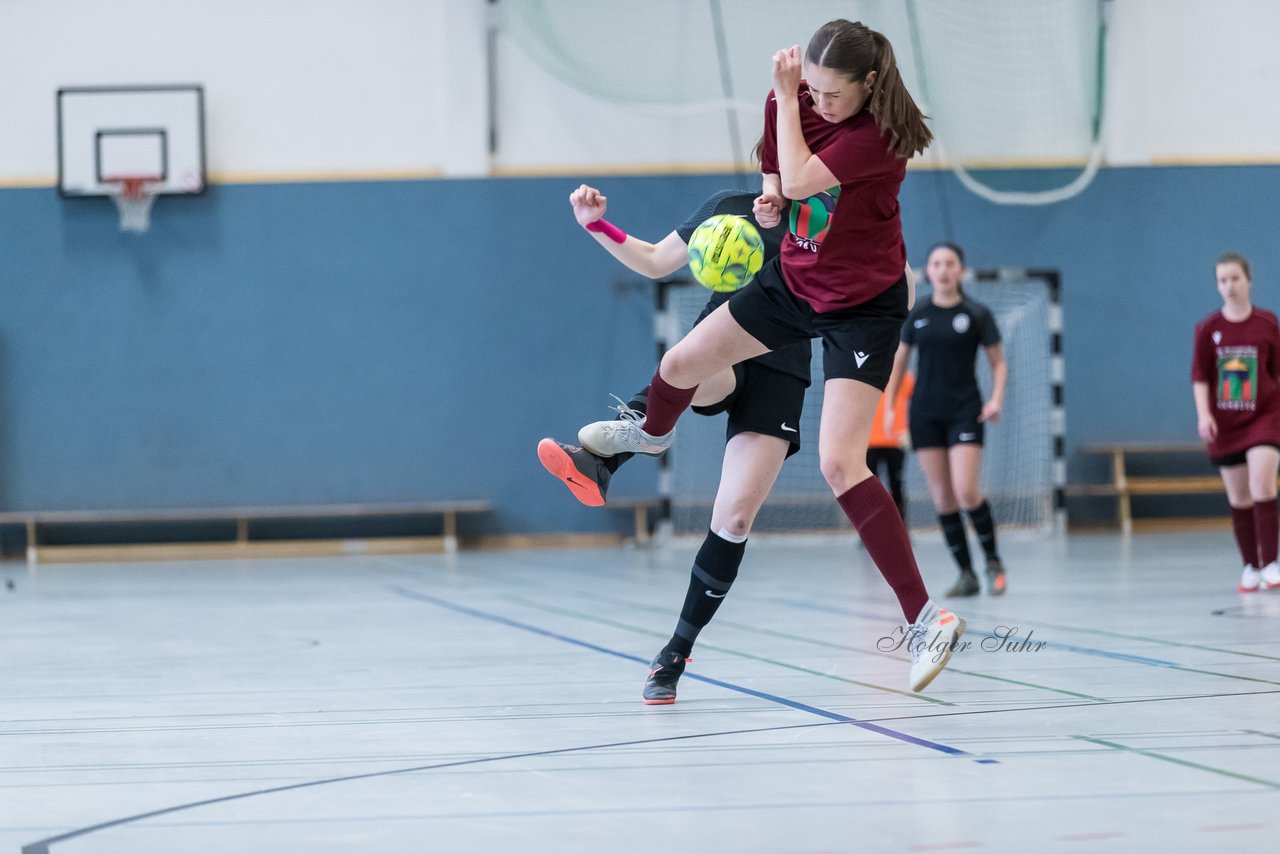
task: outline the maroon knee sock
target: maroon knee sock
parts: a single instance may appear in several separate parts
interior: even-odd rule
[[[681,389],[670,385],[655,371],[648,397],[648,406],[643,430],[653,437],[664,436],[671,432],[683,411],[690,405],[697,388]]]
[[[862,481],[839,496],[837,500],[857,531],[870,556],[885,579],[893,589],[908,622],[914,622],[929,598],[912,551],[905,526],[892,499],[877,478],[873,476]]]
[[[1278,514],[1276,498],[1268,501],[1255,501],[1253,509],[1258,553],[1258,567],[1263,568],[1276,561],[1280,536],[1280,518]]]
[[[1255,530],[1254,507],[1242,508],[1231,507],[1231,512],[1233,532],[1244,564],[1251,567],[1258,568],[1258,545]]]

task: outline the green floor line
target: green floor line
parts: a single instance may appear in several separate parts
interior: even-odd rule
[[[1270,685],[1280,686],[1280,681],[1205,670],[1191,667],[1171,662],[1161,662],[1159,666],[1171,670],[1258,683]],[[994,619],[989,616],[966,610],[966,616],[973,617],[980,617],[987,620]],[[1044,641],[1048,649],[1054,649],[1055,640]],[[849,613],[836,606],[830,606],[833,612]],[[1132,636],[1117,635],[1118,637],[1130,639],[1139,639]],[[1039,626],[1051,626],[1047,623],[1040,623]],[[1075,630],[1088,632],[1093,630],[1075,629]],[[1012,619],[1007,617],[995,618],[1005,620]],[[1175,641],[1166,643],[1176,645]],[[1158,643],[1155,639],[1148,639]],[[1074,627],[1065,627],[1072,630]]]
[[[1197,763],[1146,750],[1127,746],[1097,738],[1076,735],[1072,738],[1122,751],[1136,754],[1234,779],[1257,784],[1270,788],[1280,790],[1280,782],[1271,781]]]
[[[915,693],[851,679],[777,660],[707,643],[700,643],[699,647],[706,650],[712,650],[742,658],[755,661],[844,683],[890,693],[942,706],[952,706],[956,704]],[[517,596],[508,594],[500,598],[551,613],[567,616],[616,628],[666,639],[668,635],[645,628],[619,622],[576,611],[543,604]]]
[[[1266,732],[1254,730],[1241,730],[1241,732],[1264,737],[1275,740],[1280,740],[1280,734]]]
[[[1274,656],[1257,653],[1233,650],[1210,646],[1125,634],[1103,630],[1092,629],[1074,626],[1037,621],[1038,625],[1046,627],[1127,640],[1139,640],[1168,646],[1189,648],[1274,661],[1280,661],[1280,656]],[[994,617],[976,612],[966,611],[966,612],[987,620],[1000,619],[1006,619],[1006,617]]]
[[[779,638],[812,644],[820,647],[899,660],[897,657],[885,652],[865,650],[850,646],[758,627],[741,624],[725,620],[717,620],[716,624]],[[1097,702],[1105,702],[1109,699],[981,672],[957,668],[953,663],[946,666],[949,672],[1041,690],[1081,699]],[[610,597],[602,597],[609,601],[645,610],[658,611],[667,610],[658,607]]]
[[[723,621],[721,624],[761,634],[800,642],[804,642],[823,647],[888,658],[897,658],[887,653],[876,651],[860,650],[854,647],[790,634],[782,632]],[[1104,702],[1108,699],[1043,685],[985,673],[958,668],[953,664],[949,664],[946,672],[963,674],[977,678],[987,679],[1025,687],[1033,688],[1082,699],[1098,702]]]

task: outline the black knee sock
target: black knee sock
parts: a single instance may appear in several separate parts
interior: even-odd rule
[[[978,536],[988,563],[999,562],[996,543],[995,524],[991,512],[989,503],[985,499],[980,506],[966,512]]]
[[[709,531],[696,557],[686,597],[676,629],[664,652],[677,652],[683,657],[688,658],[700,630],[708,624],[716,612],[736,577],[745,549],[745,541],[738,543],[730,542]]]
[[[628,403],[628,407],[643,414],[647,409],[649,386],[634,394]],[[617,469],[634,455],[628,452],[624,452],[608,458],[603,458],[604,466],[612,473],[616,473]]]
[[[940,515],[939,519],[946,542],[957,564],[962,572],[973,573],[972,562],[963,520],[959,511],[950,514]]]

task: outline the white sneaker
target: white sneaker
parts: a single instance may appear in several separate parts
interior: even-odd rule
[[[1272,562],[1260,571],[1262,589],[1267,590],[1280,588],[1280,566],[1276,562]]]
[[[1238,588],[1238,592],[1245,593],[1258,592],[1262,583],[1262,571],[1256,568],[1246,565],[1244,568]],[[1275,564],[1272,564],[1267,568],[1272,569],[1276,568]],[[1280,574],[1279,569],[1276,574]]]
[[[620,413],[617,420],[595,422],[582,427],[578,434],[579,445],[599,457],[611,457],[621,453],[636,453],[659,456],[670,447],[674,438],[674,430],[663,436],[652,436],[641,428],[645,415],[629,407],[614,395],[620,404],[614,408]]]
[[[951,612],[937,608],[930,601],[918,617],[917,622],[908,627],[908,647],[911,657],[909,687],[912,692],[920,692],[946,667],[953,653],[956,644],[966,628],[966,622]]]

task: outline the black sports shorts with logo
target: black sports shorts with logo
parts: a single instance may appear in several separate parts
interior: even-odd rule
[[[971,417],[940,419],[909,415],[909,430],[912,448],[916,450],[927,448],[948,448],[961,444],[974,444],[981,447],[984,441],[984,424],[978,420],[976,415]]]
[[[808,382],[792,375],[760,364],[755,360],[749,360],[733,366],[737,382],[733,392],[720,402],[706,406],[692,406],[695,412],[702,415],[716,415],[722,412],[728,412],[726,442],[740,433],[752,432],[781,438],[789,442],[788,457],[799,451],[801,443],[799,429],[805,394]]]
[[[887,385],[900,337],[902,324],[907,316],[908,288],[905,275],[881,294],[853,307],[820,313],[790,291],[783,279],[779,261],[775,260],[764,266],[751,283],[733,295],[728,304],[734,320],[753,337],[774,350],[799,341],[820,337],[823,343],[824,374],[826,379],[843,378],[858,380],[881,390]]]

